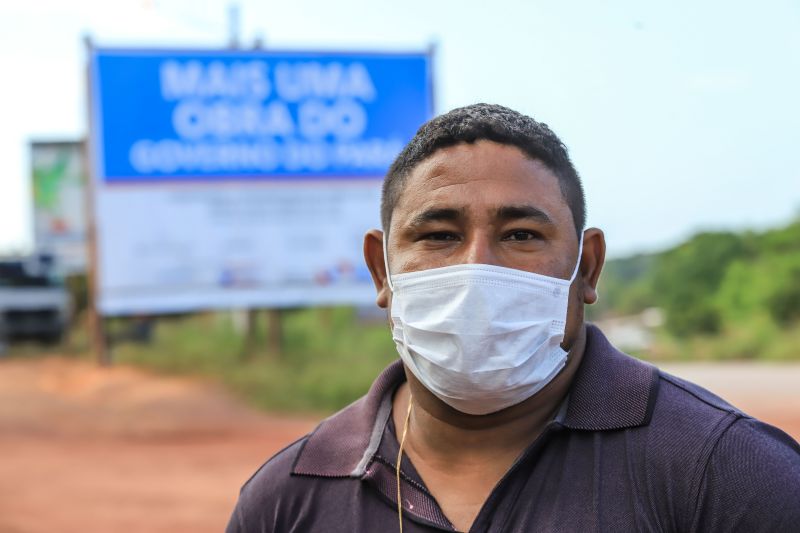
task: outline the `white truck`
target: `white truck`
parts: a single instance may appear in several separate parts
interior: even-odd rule
[[[45,256],[37,256],[30,258],[0,260],[0,352],[7,342],[18,338],[33,339],[48,343],[56,343],[61,339],[68,325],[71,305],[69,295],[62,281],[52,275],[52,262]]]

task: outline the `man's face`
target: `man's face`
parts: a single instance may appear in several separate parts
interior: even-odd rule
[[[438,151],[418,165],[408,177],[392,215],[388,246],[388,257],[391,273],[396,274],[458,264],[473,263],[496,265],[566,279],[571,275],[578,257],[578,240],[571,212],[561,192],[558,179],[542,162],[531,159],[516,147],[485,141],[472,144],[461,144]]]
[[[579,241],[570,210],[561,192],[558,179],[543,163],[529,158],[517,148],[488,141],[480,141],[474,144],[461,144],[438,151],[418,165],[408,177],[392,214],[387,246],[389,268],[392,274],[397,274],[466,263],[496,265],[569,280],[578,259]],[[595,289],[603,262],[605,247],[602,231],[593,228],[585,231],[580,273],[571,286],[563,347],[566,351],[582,338],[583,303],[594,303],[597,296]],[[392,296],[386,278],[383,257],[382,232],[373,229],[365,236],[364,253],[378,292],[377,302],[380,307],[389,308]],[[425,390],[412,374],[407,372],[408,381],[415,398],[427,405],[426,409],[452,416],[458,413]],[[560,380],[568,382],[580,359],[568,359],[567,371],[563,372],[537,395],[542,396]]]
[[[389,267],[392,274],[396,274],[466,263],[497,265],[569,280],[578,259],[579,242],[571,212],[561,192],[558,179],[542,162],[531,159],[516,147],[487,141],[471,144],[461,144],[439,150],[412,170],[393,212],[387,245]],[[588,287],[580,278],[572,285],[563,347],[569,350],[583,322],[583,302],[594,302],[596,278],[595,274]],[[391,303],[391,293],[373,264],[371,268],[379,290],[377,304],[387,308]],[[595,239],[594,230],[589,230],[590,248]]]
[[[497,265],[568,280],[578,261],[578,239],[570,210],[561,192],[558,179],[543,163],[529,158],[518,148],[489,141],[480,141],[474,144],[462,144],[439,150],[418,165],[408,177],[392,214],[387,246],[389,267],[392,275],[466,263]],[[596,287],[605,254],[605,244],[601,230],[592,228],[585,231],[580,273],[571,286],[562,348],[569,350],[578,343],[577,357],[569,357],[565,370],[536,395],[544,398],[561,390],[559,384],[568,383],[580,363],[584,303],[593,303],[597,297]],[[388,309],[391,305],[392,294],[387,282],[383,259],[382,232],[371,229],[364,238],[364,254],[378,292],[377,305]],[[445,417],[452,422],[454,416],[469,426],[475,421],[463,421],[463,416],[425,389],[411,373],[405,372],[415,399],[436,417]],[[512,417],[516,406],[502,412]]]

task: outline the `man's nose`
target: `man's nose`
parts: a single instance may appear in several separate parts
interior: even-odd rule
[[[466,264],[480,264],[497,265],[497,258],[491,240],[485,235],[477,234],[472,236],[468,239],[467,244],[462,262]]]

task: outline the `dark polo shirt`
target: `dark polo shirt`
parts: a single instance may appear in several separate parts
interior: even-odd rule
[[[709,392],[616,351],[597,328],[589,325],[585,355],[560,413],[518,459],[489,496],[470,530],[475,532],[562,531],[697,531],[740,532],[770,531],[800,532],[800,446],[782,431],[751,418]],[[394,390],[406,379],[399,361],[386,369],[377,379],[366,396],[321,423],[313,432],[272,457],[244,486],[228,527],[227,532],[390,532],[398,530],[395,467],[398,445],[390,415]],[[404,532],[452,531],[452,526],[406,456],[401,463]]]

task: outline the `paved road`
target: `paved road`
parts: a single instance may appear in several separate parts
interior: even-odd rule
[[[9,533],[68,532],[187,532],[198,533],[223,531],[240,485],[264,459],[314,427],[316,418],[289,419],[257,413],[239,404],[218,388],[209,384],[183,379],[156,377],[128,368],[99,369],[90,364],[67,359],[51,358],[30,361],[0,360],[0,531]],[[668,371],[692,379],[723,395],[749,413],[775,423],[800,439],[800,366],[766,366],[749,364],[699,365],[668,365]]]

